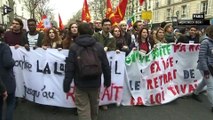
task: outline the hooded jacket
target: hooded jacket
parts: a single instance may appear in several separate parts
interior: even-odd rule
[[[109,87],[111,83],[111,72],[108,60],[105,52],[103,46],[99,43],[90,35],[81,35],[76,38],[75,43],[72,44],[69,50],[69,52],[68,56],[65,61],[66,62],[65,67],[65,77],[63,85],[64,91],[64,92],[68,92],[70,89],[70,83],[71,85],[73,78],[74,80],[75,86],[78,88],[99,88],[101,84],[101,75],[96,78],[98,79],[89,79],[89,78],[85,80],[80,78],[79,75],[77,68],[77,54],[76,52],[79,46],[85,46],[83,47],[91,46],[95,45],[93,46],[97,49],[99,60],[100,58],[103,73],[104,77],[104,86]]]

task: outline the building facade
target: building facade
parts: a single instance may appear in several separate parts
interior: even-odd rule
[[[29,13],[26,9],[23,1],[25,0],[13,0],[13,5],[12,7],[10,3],[9,5],[9,0],[0,0],[0,6],[3,7],[1,6],[6,5],[12,8],[13,8],[13,12],[12,12],[8,14],[3,16],[1,13],[1,17],[0,24],[3,24],[8,27],[10,24],[12,19],[15,18],[19,18],[23,20],[24,24],[26,24],[26,20],[30,18],[30,14]]]
[[[213,18],[213,0],[153,0],[153,5],[152,3],[153,9],[153,18],[152,20],[153,24],[163,22],[163,21],[174,22],[178,20],[191,20],[193,14],[197,14],[204,13],[205,15],[205,19],[209,19]]]

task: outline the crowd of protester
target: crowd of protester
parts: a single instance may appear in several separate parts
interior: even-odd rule
[[[193,43],[201,43],[203,40],[206,44],[204,45],[212,43],[212,41],[206,43],[206,39],[212,40],[213,29],[210,25],[209,29],[203,28],[201,29],[194,25],[187,27],[174,26],[170,23],[162,22],[159,27],[153,28],[148,28],[146,24],[139,20],[135,22],[133,26],[131,27],[127,25],[126,21],[121,21],[118,25],[112,26],[110,19],[104,19],[102,20],[95,20],[94,23],[90,23],[89,26],[91,30],[89,34],[98,42],[104,47],[104,52],[111,51],[115,51],[118,53],[121,51],[125,52],[127,56],[132,50],[139,50],[142,54],[147,54],[158,45],[165,43]],[[27,23],[29,31],[25,32],[23,29],[23,23],[21,19],[15,18],[12,23],[11,27],[5,31],[1,26],[0,29],[0,41],[10,46],[14,46],[17,50],[21,46],[25,47],[29,51],[35,49],[39,47],[45,49],[52,48],[60,50],[63,49],[68,49],[78,40],[79,34],[78,28],[81,23],[77,22],[75,23],[71,23],[66,29],[61,31],[56,27],[52,27],[47,29],[43,31],[38,31],[36,28],[37,23],[35,19],[28,19]],[[2,76],[0,79],[1,80],[0,85],[5,87],[0,89],[1,100],[5,99],[4,95],[6,94],[5,91],[7,91],[6,97],[11,98],[15,98],[15,89],[12,89],[12,91],[8,91],[11,86],[10,84],[5,84],[6,82]],[[8,117],[12,115],[11,110],[16,106],[13,100],[6,105],[11,107],[8,112]],[[209,87],[208,92],[213,93],[212,87],[212,83],[206,83]],[[204,75],[207,80],[207,69],[209,68],[205,68]],[[198,100],[198,93],[195,94],[197,95],[193,94],[194,98]],[[0,68],[1,74],[3,70],[2,62]],[[0,102],[1,112],[2,108],[3,102]],[[107,106],[103,106],[103,110],[107,110]],[[210,100],[212,103],[213,99],[211,94]],[[212,80],[212,74],[208,73],[211,77]],[[213,102],[212,104],[212,113],[213,111]],[[212,57],[213,55],[211,54],[208,56]],[[12,119],[7,120],[13,120]]]

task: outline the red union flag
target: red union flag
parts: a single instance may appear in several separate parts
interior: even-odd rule
[[[43,15],[40,22],[37,24],[37,28],[41,29],[45,28],[44,25],[44,19],[48,18],[47,17],[46,15]]]
[[[82,21],[90,22],[91,21],[91,17],[89,12],[88,3],[87,5],[87,0],[84,0],[84,2],[82,10]]]
[[[142,6],[144,1],[145,0],[139,0],[140,6]]]
[[[114,13],[112,9],[112,5],[110,0],[107,0],[107,5],[106,18],[110,19],[112,23],[112,25],[116,25],[117,24],[116,21]]]
[[[129,0],[122,0],[116,8],[116,10],[114,14],[116,17],[116,22],[118,23],[124,19],[125,14],[128,1]]]
[[[62,30],[64,29],[64,24],[63,26],[62,20],[60,14],[58,14],[59,20],[59,29]]]

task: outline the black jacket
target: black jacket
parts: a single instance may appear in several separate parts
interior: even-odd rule
[[[2,80],[1,79],[0,77],[0,97],[6,90],[5,86]]]
[[[1,42],[0,45],[0,77],[2,81],[5,86],[8,93],[14,93],[15,91],[16,86],[15,77],[13,72],[13,68],[15,64],[15,62],[12,57],[12,53],[9,46],[6,44]]]
[[[65,73],[65,77],[63,85],[64,91],[64,92],[68,92],[70,89],[70,84],[72,83],[72,79],[74,78],[74,82],[76,87],[81,88],[99,88],[101,84],[101,76],[97,77],[97,79],[90,79],[88,78],[87,80],[79,78],[79,74],[77,68],[77,57],[76,52],[79,46],[89,46],[94,45],[98,52],[98,56],[101,62],[102,69],[104,77],[104,86],[109,87],[111,83],[111,72],[108,60],[105,52],[103,46],[99,43],[90,35],[80,35],[80,36],[76,38],[75,43],[72,44],[69,50],[69,53],[67,59],[66,57]]]
[[[197,35],[196,37],[192,38],[191,36],[185,35],[181,35],[178,40],[177,43],[189,43],[189,41],[194,41],[194,43],[199,43],[199,36]]]
[[[42,41],[44,38],[44,37],[43,33],[37,31],[38,35],[38,40],[36,46],[38,47],[42,47]],[[29,41],[27,36],[29,32],[26,32],[24,35],[24,40],[25,38],[28,42],[29,44]]]

